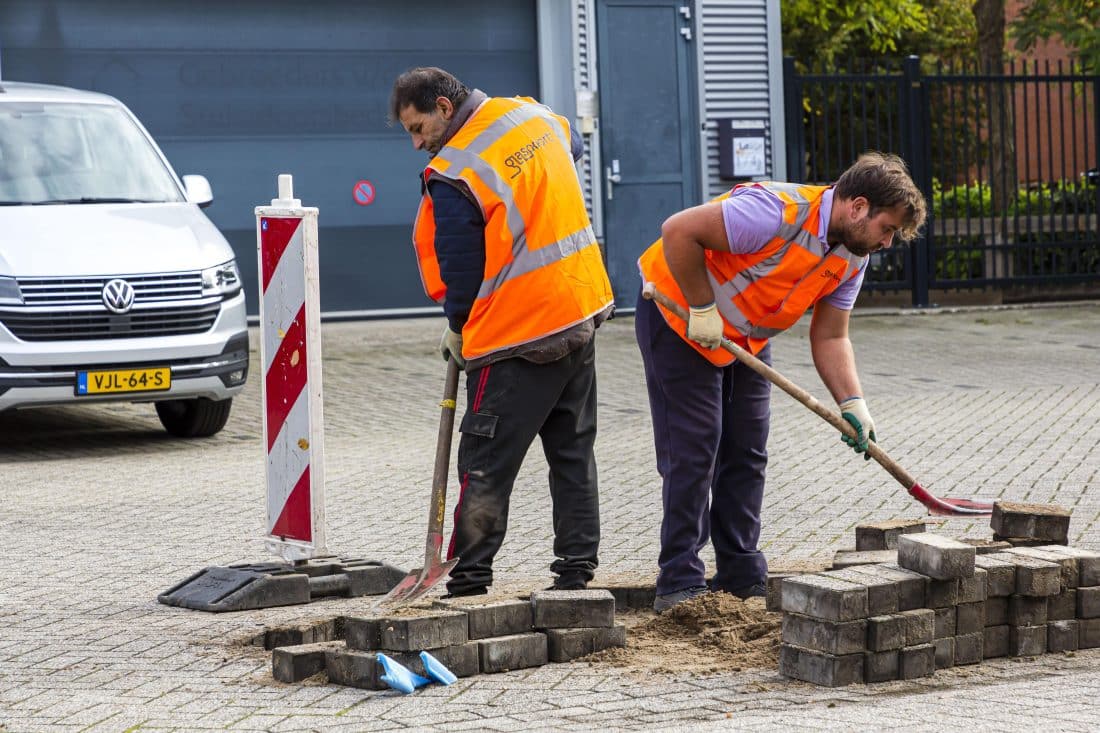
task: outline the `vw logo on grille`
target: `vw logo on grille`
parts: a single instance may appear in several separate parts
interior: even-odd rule
[[[134,288],[126,281],[122,279],[113,279],[106,283],[102,291],[102,300],[109,311],[118,314],[124,314],[130,311],[134,303],[135,297]]]

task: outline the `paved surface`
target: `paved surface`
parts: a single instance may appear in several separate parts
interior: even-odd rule
[[[149,406],[54,408],[0,415],[3,494],[0,503],[0,731],[246,730],[295,731],[591,729],[691,728],[915,730],[1095,729],[1100,710],[1100,652],[1045,656],[1032,661],[999,660],[917,681],[828,690],[786,680],[770,669],[702,678],[626,677],[614,669],[572,663],[475,678],[407,697],[318,684],[281,685],[270,678],[270,655],[241,643],[265,627],[361,610],[363,600],[333,600],[300,607],[217,615],[161,606],[154,596],[204,566],[271,559],[262,550],[263,490],[258,381],[254,376],[221,435],[192,443],[166,438]],[[1010,310],[860,315],[852,325],[867,395],[885,448],[936,494],[1057,503],[1072,508],[1071,543],[1100,550],[1100,305]],[[388,561],[406,568],[419,563],[444,367],[434,351],[442,319],[326,325],[324,335],[329,549],[342,555]],[[845,452],[833,430],[788,397],[776,392],[763,543],[773,562],[822,557],[854,544],[854,526],[865,521],[922,517],[922,509],[879,468]],[[646,402],[630,318],[619,318],[600,329],[598,352],[601,392],[599,453],[604,537],[599,580],[654,577],[660,503]],[[551,542],[545,462],[533,449],[513,496],[510,533],[497,563],[499,582],[534,588],[547,584]],[[827,397],[810,364],[804,323],[775,341],[775,366],[823,400]],[[941,530],[955,536],[989,536],[986,521],[953,520]]]

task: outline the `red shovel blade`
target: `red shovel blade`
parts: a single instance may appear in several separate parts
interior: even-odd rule
[[[937,516],[987,516],[992,514],[993,508],[993,503],[965,499],[936,497],[922,487],[918,482],[907,490],[913,497],[927,508],[930,514]]]

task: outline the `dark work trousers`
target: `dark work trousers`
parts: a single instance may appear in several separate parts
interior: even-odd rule
[[[654,303],[639,297],[635,319],[636,334],[643,360],[651,408],[658,470],[663,480],[663,511],[657,594],[666,594],[705,583],[705,568],[699,553],[710,537],[714,544],[717,568],[711,584],[713,589],[733,592],[767,580],[767,562],[758,548],[770,417],[770,382],[739,362],[720,368],[710,363],[670,328]],[[770,343],[757,356],[770,365]]]
[[[492,584],[492,562],[502,544],[506,531],[510,493],[524,458],[535,437],[540,436],[549,468],[549,485],[553,508],[554,553],[557,558],[549,568],[558,574],[578,572],[585,581],[593,579],[600,537],[597,473],[594,455],[597,401],[594,340],[553,363],[537,364],[518,358],[504,359],[467,374],[467,409],[460,426],[461,434],[457,460],[460,488],[448,558],[459,557],[446,588],[457,595]]]

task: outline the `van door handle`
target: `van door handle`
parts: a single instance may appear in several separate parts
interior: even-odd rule
[[[606,185],[607,193],[607,200],[613,200],[613,185],[621,182],[621,175],[619,171],[619,163],[618,159],[613,159],[610,167],[605,168]]]

